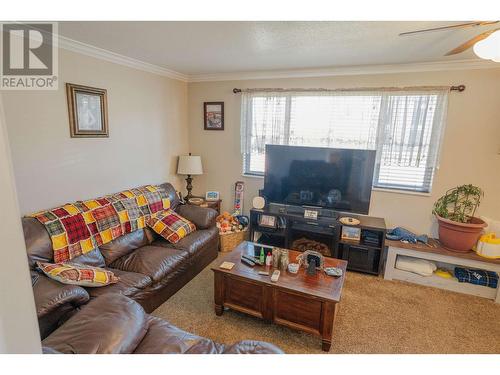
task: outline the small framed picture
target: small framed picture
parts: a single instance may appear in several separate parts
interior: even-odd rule
[[[206,194],[206,198],[204,198],[208,201],[215,201],[219,200],[220,195],[219,192],[215,191],[207,191]]]
[[[107,99],[107,91],[103,89],[79,85],[70,83],[66,83],[66,90],[68,107],[70,130],[70,134],[72,138],[85,137],[109,137],[108,128]]]
[[[361,228],[359,228],[348,226],[342,226],[341,239],[344,240],[355,241],[359,241],[361,237]]]
[[[224,102],[204,102],[204,130],[224,130]]]
[[[276,218],[275,216],[267,215],[260,215],[259,220],[259,225],[264,227],[275,228],[276,228]]]

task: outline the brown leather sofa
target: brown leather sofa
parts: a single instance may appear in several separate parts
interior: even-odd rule
[[[171,202],[171,208],[194,223],[198,229],[175,244],[171,244],[147,228],[124,235],[93,251],[71,261],[109,269],[121,279],[118,283],[103,287],[89,288],[59,283],[36,271],[36,261],[53,262],[52,244],[45,227],[34,218],[22,219],[42,342],[45,353],[281,353],[281,350],[270,344],[260,342],[244,341],[228,347],[183,331],[165,321],[147,314],[163,303],[217,257],[219,236],[215,224],[216,210],[189,205],[181,205],[172,184],[165,183],[160,185],[167,193]]]
[[[209,339],[197,336],[184,331],[159,318],[148,315],[138,303],[129,298],[119,294],[106,294],[90,302],[60,327],[43,340],[42,344],[44,353],[53,354],[57,353],[72,354],[219,354],[258,354],[283,353],[280,349],[269,343],[245,340],[229,346],[217,343]]]
[[[217,257],[219,239],[215,221],[217,214],[215,210],[191,205],[181,205],[172,184],[167,183],[160,185],[168,194],[173,209],[196,225],[197,230],[175,244],[169,243],[148,228],[138,230],[120,237],[96,250],[73,259],[73,262],[86,264],[109,269],[121,279],[118,283],[96,288],[86,288],[87,298],[93,299],[104,294],[117,293],[127,296],[140,303],[147,312],[151,312],[181,288]],[[35,297],[39,312],[40,330],[43,338],[67,317],[73,308],[85,303],[83,292],[67,285],[55,294],[54,289],[63,285],[41,276],[34,285]],[[37,261],[53,262],[53,253],[51,241],[45,227],[34,218],[22,218],[24,233],[30,267],[34,271]],[[53,303],[54,294],[63,296]]]

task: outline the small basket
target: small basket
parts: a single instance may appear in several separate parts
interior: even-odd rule
[[[242,242],[248,239],[248,230],[244,230],[236,232],[220,233],[220,252],[230,252]]]

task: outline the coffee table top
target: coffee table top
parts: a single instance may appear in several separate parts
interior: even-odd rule
[[[267,284],[271,286],[290,290],[316,297],[325,300],[339,302],[341,298],[342,289],[345,279],[347,262],[343,260],[332,258],[325,258],[324,263],[325,267],[337,267],[343,270],[343,275],[339,277],[334,277],[326,275],[323,271],[319,271],[313,276],[307,275],[305,267],[301,267],[297,274],[293,274],[287,271],[281,271],[279,279],[276,283],[270,281],[270,277],[274,269],[271,267],[260,266],[250,267],[242,263],[240,259],[242,254],[253,256],[253,243],[245,241],[238,245],[235,249],[219,259],[216,265],[211,269],[215,272],[220,272],[229,274]],[[230,270],[222,269],[218,267],[225,261],[231,262],[236,265]],[[296,263],[296,258],[301,252],[289,250],[290,263]],[[259,275],[258,272],[264,270],[269,270],[269,276]]]

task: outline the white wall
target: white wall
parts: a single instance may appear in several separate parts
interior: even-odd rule
[[[0,236],[2,243],[0,247],[0,256],[3,266],[0,275],[0,353],[41,353],[41,348],[39,332],[26,254],[26,250],[21,225],[11,161],[7,132],[4,122],[2,99],[0,94],[0,218],[2,225],[0,225]]]
[[[21,213],[25,214],[80,199],[91,198],[148,183],[172,182],[179,187],[180,178],[175,174],[177,155],[188,153],[187,106],[187,87],[186,83],[60,49],[59,54],[59,91],[9,91],[4,93],[5,111]],[[109,138],[70,138],[65,86],[67,82],[108,89]]]
[[[431,214],[433,202],[449,188],[470,182],[485,189],[485,197],[478,213],[500,220],[500,69],[392,74],[310,78],[201,82],[189,84],[189,115],[190,151],[202,156],[206,174],[194,178],[194,193],[199,194],[209,190],[220,190],[224,209],[230,210],[232,206],[234,182],[242,179],[245,183],[245,210],[251,209],[251,200],[263,185],[263,179],[242,177],[242,161],[240,147],[240,96],[232,93],[233,88],[281,87],[286,88],[332,88],[440,85],[465,84],[467,88],[463,93],[450,93],[447,127],[444,138],[440,170],[436,173],[431,195],[414,195],[377,191],[373,192],[369,215],[384,217],[388,226],[402,225],[419,232],[435,232],[434,220]],[[225,101],[225,131],[203,131],[203,101]]]

